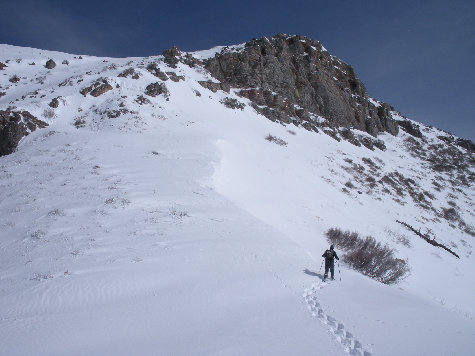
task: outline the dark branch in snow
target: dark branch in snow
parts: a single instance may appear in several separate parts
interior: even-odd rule
[[[449,248],[446,246],[435,241],[435,238],[431,238],[421,233],[408,224],[404,222],[397,220],[395,221],[403,225],[430,244],[437,247],[440,247],[447,251],[455,256],[455,257],[460,258],[459,255],[454,252]]]

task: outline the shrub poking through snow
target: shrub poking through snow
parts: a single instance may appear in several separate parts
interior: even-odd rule
[[[287,146],[287,142],[282,139],[275,136],[269,134],[266,138],[267,141],[275,143],[282,146]]]
[[[177,208],[173,207],[170,210],[170,215],[178,219],[182,219],[189,216],[188,212],[176,209]]]
[[[18,75],[13,75],[9,80],[9,82],[14,83],[16,83],[20,81],[20,77],[16,76]]]
[[[43,117],[47,119],[51,119],[55,118],[56,115],[53,109],[49,108],[45,108],[43,112]]]
[[[394,250],[388,246],[376,241],[373,237],[369,236],[364,238],[360,237],[356,232],[343,231],[337,228],[333,228],[327,231],[326,235],[329,242],[345,252],[342,257],[343,261],[354,269],[371,278],[385,284],[393,284],[398,282],[405,278],[409,274],[410,270],[406,260],[399,259],[394,256]]]

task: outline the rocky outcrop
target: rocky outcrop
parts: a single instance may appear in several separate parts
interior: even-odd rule
[[[101,84],[97,87],[92,90],[90,94],[91,96],[96,97],[101,95],[113,89],[111,85],[107,83],[102,83],[104,84]]]
[[[166,87],[164,83],[159,83],[158,82],[150,84],[146,87],[145,94],[152,97],[155,97],[162,94],[166,97],[170,96],[169,95],[168,89]]]
[[[62,97],[58,96],[60,97],[53,98],[49,104],[50,107],[53,108],[58,108],[59,106],[59,99]]]
[[[125,78],[130,77],[133,79],[138,80],[140,76],[139,75],[135,70],[134,68],[128,68],[122,72],[117,76]]]
[[[418,125],[408,120],[398,120],[397,122],[402,129],[409,134],[415,137],[420,138],[423,136]]]
[[[180,60],[183,63],[188,66],[192,68],[203,64],[202,61],[194,57],[189,53],[187,53],[181,57]]]
[[[171,80],[175,82],[179,82],[181,80],[185,80],[185,77],[180,75],[178,75],[174,72],[168,71],[166,73]]]
[[[293,117],[299,117],[302,124],[315,114],[327,119],[329,126],[355,128],[367,132],[374,136],[381,132],[385,131],[395,135],[398,131],[398,126],[392,118],[390,112],[392,108],[388,104],[375,105],[370,101],[364,86],[354,72],[353,68],[327,52],[318,41],[301,36],[291,36],[280,34],[270,38],[255,39],[245,44],[244,49],[236,51],[225,48],[219,53],[206,61],[205,68],[219,81],[232,87],[242,89],[239,93],[259,105],[260,96],[266,96],[266,92],[273,93],[271,100],[286,103],[285,105],[276,104],[269,112],[278,110],[280,114],[273,114],[273,119],[285,122],[293,121]],[[296,110],[298,106],[300,115]]]
[[[16,148],[21,139],[38,128],[43,128],[49,125],[45,122],[38,119],[27,111],[10,111],[8,110],[4,111],[0,110],[0,156],[6,155],[12,153]]]
[[[198,81],[199,84],[203,87],[210,90],[215,93],[219,90],[222,90],[228,93],[230,92],[230,88],[229,84],[217,82],[207,81]]]
[[[456,141],[456,145],[460,147],[465,148],[468,152],[475,153],[475,145],[472,141],[467,139],[457,138]]]
[[[460,138],[454,137],[453,135],[449,134],[446,136],[441,135],[437,137],[446,143],[446,144],[451,145],[455,144],[459,147],[466,149],[469,153],[475,153],[475,145],[471,140]]]
[[[176,65],[180,62],[192,68],[198,66],[202,66],[203,62],[195,57],[190,53],[183,53],[180,49],[176,47],[172,47],[164,51],[162,54],[164,57],[164,62],[173,68],[176,68]]]
[[[311,121],[308,111],[297,106],[290,100],[272,91],[273,90],[258,88],[260,89],[244,89],[237,92],[237,94],[250,100],[253,104],[254,109],[268,118],[273,121],[275,121],[288,124],[293,122],[300,121],[299,118],[303,118],[302,123]]]
[[[172,47],[164,51],[162,54],[164,56],[164,60],[170,67],[175,68],[176,68],[176,64],[178,64],[180,60],[178,58],[182,56],[182,52],[176,47]]]
[[[113,89],[113,87],[108,83],[106,79],[99,79],[94,83],[90,86],[82,89],[80,92],[84,97],[88,94],[95,97],[99,96]]]
[[[156,63],[151,63],[147,66],[147,70],[156,77],[162,80],[162,81],[166,81],[168,80],[168,76],[163,72],[160,69],[157,65]]]

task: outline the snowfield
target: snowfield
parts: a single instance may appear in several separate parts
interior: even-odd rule
[[[447,206],[447,200],[455,201],[461,218],[470,227],[475,226],[474,185],[458,190],[445,186],[436,191],[431,183],[438,176],[405,148],[407,133],[401,130],[398,136],[380,135],[388,149],[374,151],[294,126],[275,123],[258,114],[246,100],[232,93],[206,90],[197,81],[215,80],[200,66],[190,67],[180,62],[172,69],[158,57],[117,59],[82,56],[0,45],[0,61],[8,66],[0,71],[0,109],[27,110],[50,125],[25,137],[13,154],[0,158],[0,355],[401,355],[474,355],[475,346],[475,288],[474,237],[416,204],[408,196],[396,198],[379,188],[370,193],[352,176],[351,164],[377,163],[381,174],[398,171],[432,194],[435,211]],[[412,273],[397,285],[384,285],[358,273],[340,261],[334,282],[322,282],[322,253],[329,245],[324,233],[333,226],[371,236],[395,249],[397,257],[408,260]],[[164,81],[169,95],[145,96],[147,85],[161,81],[146,69],[148,63],[156,63],[163,73],[172,72],[185,79]],[[461,259],[426,243],[395,220],[403,221],[456,250]],[[104,77],[113,89],[99,96],[83,95],[79,91]],[[219,102],[228,97],[247,105],[242,109],[231,109]],[[419,124],[428,138],[435,141],[442,132]],[[140,79],[117,76],[128,68],[134,68]],[[58,65],[49,71],[43,65],[51,57]],[[60,95],[60,106],[54,110],[47,104]],[[283,145],[265,139],[269,134],[285,141]],[[196,55],[202,58],[217,52],[221,47]],[[15,74],[21,79],[15,84],[8,80]],[[141,95],[150,101],[138,103]]]

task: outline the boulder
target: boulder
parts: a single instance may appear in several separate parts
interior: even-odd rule
[[[53,59],[50,59],[46,62],[45,67],[48,69],[52,69],[56,67],[56,64]]]

